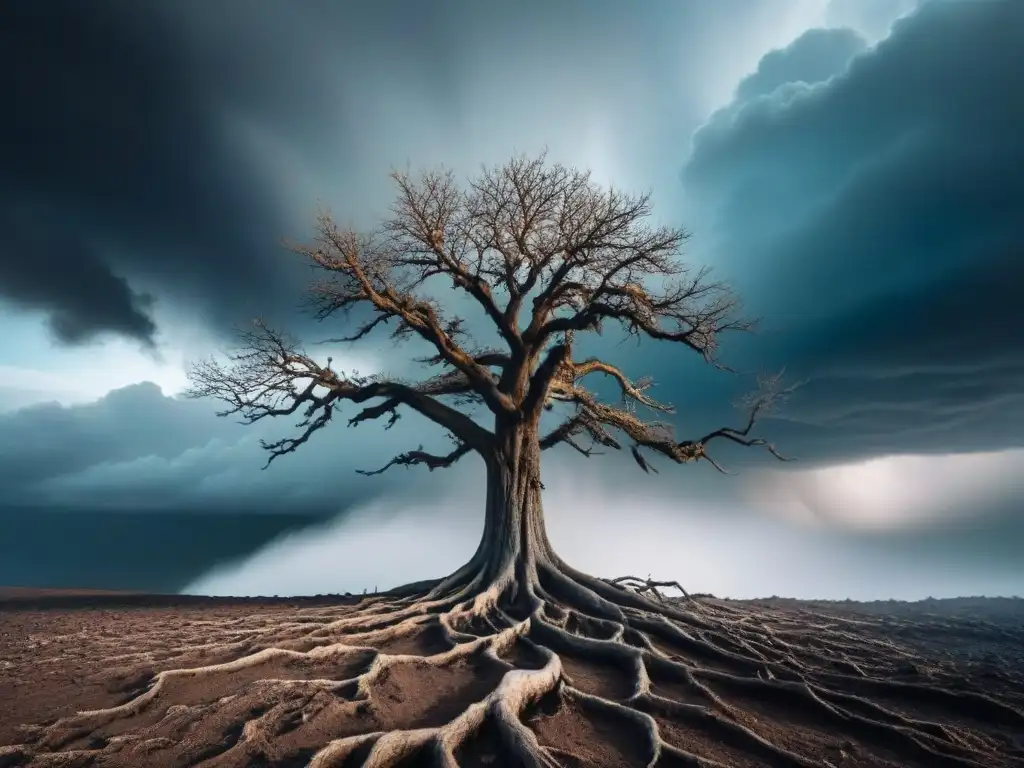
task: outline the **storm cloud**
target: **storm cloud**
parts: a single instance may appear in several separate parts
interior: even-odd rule
[[[305,455],[282,469],[282,461],[260,473],[268,458],[259,443],[295,433],[294,425],[286,419],[242,426],[236,418],[216,419],[212,403],[164,395],[156,385],[145,383],[113,391],[94,403],[76,405],[40,404],[0,415],[0,477],[6,505],[123,510],[139,512],[172,508],[182,510],[273,512],[301,515],[333,515],[366,496],[381,492],[382,479],[355,476],[354,469],[372,469],[419,442],[431,446],[444,445],[443,434],[421,436],[432,426],[412,414],[386,433],[371,427],[345,429],[344,421],[316,436]]]
[[[59,341],[82,344],[106,333],[122,334],[152,345],[156,328],[151,311],[154,295],[200,311],[221,324],[277,308],[284,261],[269,257],[284,229],[274,201],[232,149],[211,112],[216,92],[187,61],[188,52],[154,8],[103,2],[88,5],[51,0],[4,5],[0,65],[10,75],[4,92],[8,117],[0,125],[0,233],[0,296],[18,305],[46,313]]]
[[[243,426],[231,419],[215,419],[212,403],[167,396],[151,383],[144,383],[113,391],[95,402],[69,406],[46,402],[0,415],[0,584],[60,587],[70,585],[177,592],[209,569],[245,557],[289,531],[314,529],[333,518],[344,520],[354,506],[389,491],[398,504],[415,494],[437,494],[453,477],[419,476],[405,493],[394,491],[394,477],[360,477],[354,470],[380,467],[394,453],[422,443],[430,448],[443,446],[444,438],[410,417],[385,434],[376,428],[345,429],[343,422],[317,436],[298,461],[280,461],[261,473],[266,457],[259,440],[274,440],[292,432],[288,420]],[[478,470],[473,459],[466,459],[462,472]],[[428,509],[412,517],[422,525]]]
[[[764,333],[751,357],[766,365],[787,362],[793,375],[812,377],[789,410],[806,451],[823,442],[856,441],[863,452],[981,450],[1020,445],[1024,429],[1024,316],[1018,308],[1024,280],[1020,255],[1024,250],[1024,184],[1017,170],[1024,162],[1019,136],[1024,120],[1024,72],[1007,64],[1024,43],[1024,6],[1011,2],[934,1],[897,22],[888,38],[865,50],[844,30],[811,30],[783,50],[765,56],[757,72],[740,84],[735,99],[695,133],[683,176],[689,198],[711,225],[714,258],[764,321]]]

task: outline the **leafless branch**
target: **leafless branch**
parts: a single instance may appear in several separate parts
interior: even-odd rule
[[[354,424],[390,413],[394,424],[398,405],[409,407],[448,430],[471,448],[482,450],[489,444],[490,435],[467,416],[437,400],[431,393],[409,385],[372,376],[344,375],[333,370],[329,363],[323,367],[303,352],[294,341],[256,320],[252,330],[242,332],[240,349],[230,356],[230,366],[211,360],[199,362],[189,371],[192,385],[187,394],[192,397],[216,397],[229,406],[218,415],[239,414],[245,423],[253,423],[268,417],[301,414],[302,420],[296,425],[301,431],[298,436],[263,444],[270,455],[268,465],[277,457],[294,451],[331,420],[336,407],[344,401],[361,403],[380,398],[383,403],[364,409],[350,421]],[[465,385],[452,383],[450,391],[465,389]],[[443,387],[434,386],[434,394],[443,393]]]
[[[646,393],[653,385],[653,381],[648,378],[632,381],[618,368],[595,357],[591,357],[581,362],[566,361],[556,375],[549,388],[549,397],[560,399],[580,388],[582,379],[590,374],[601,373],[616,381],[620,389],[623,403],[628,405],[636,403],[654,411],[673,414],[675,406],[657,401]]]
[[[547,162],[544,157],[515,157],[499,167],[485,168],[463,188],[450,172],[392,173],[398,193],[390,217],[366,234],[338,225],[327,211],[318,216],[312,242],[290,246],[320,274],[307,297],[317,319],[326,321],[358,313],[360,322],[329,342],[359,342],[387,325],[393,340],[419,339],[431,352],[415,361],[440,368],[436,376],[410,383],[378,377],[345,376],[318,365],[292,342],[259,325],[243,339],[243,349],[226,368],[209,361],[193,369],[194,394],[221,398],[247,421],[299,413],[298,435],[266,446],[272,458],[293,451],[331,420],[336,408],[348,400],[365,406],[347,420],[352,426],[380,418],[388,429],[407,407],[447,428],[473,450],[495,437],[458,409],[483,405],[496,416],[497,429],[537,424],[543,411],[563,402],[576,410],[564,423],[540,439],[542,450],[564,443],[587,456],[601,446],[620,449],[627,444],[641,469],[656,471],[645,455],[655,453],[680,463],[702,460],[725,472],[705,449],[716,440],[762,448],[784,460],[772,445],[751,432],[755,423],[785,392],[762,394],[750,401],[746,426],[720,428],[696,440],[677,441],[669,424],[647,420],[638,409],[673,414],[673,407],[652,397],[650,378],[631,379],[614,363],[595,357],[573,360],[573,337],[614,323],[630,334],[682,344],[718,367],[719,340],[726,332],[751,329],[753,322],[740,317],[738,300],[728,287],[679,259],[689,234],[680,228],[650,225],[650,195],[599,188],[588,173]],[[449,287],[470,296],[496,330],[502,348],[483,347],[473,338],[467,321],[431,297],[432,287]],[[584,385],[594,373],[608,377],[619,387],[620,405],[605,403]]]
[[[423,451],[422,444],[418,449],[401,454],[392,459],[381,468],[374,470],[356,470],[357,473],[366,476],[379,475],[394,466],[404,466],[425,465],[431,471],[440,468],[448,468],[472,450],[467,444],[459,443],[453,451],[446,455],[442,456],[431,454]]]
[[[657,471],[643,455],[642,448],[664,456],[679,464],[705,460],[719,471],[728,474],[724,468],[707,453],[707,444],[717,439],[724,439],[749,447],[762,447],[777,459],[784,461],[791,460],[778,452],[773,445],[762,438],[751,436],[751,432],[760,418],[769,413],[799,385],[781,386],[781,375],[760,379],[758,390],[743,401],[748,410],[746,425],[741,428],[724,427],[715,430],[696,440],[677,441],[672,426],[666,423],[645,421],[629,410],[615,407],[599,402],[591,393],[579,388],[567,390],[565,399],[577,405],[575,414],[541,440],[542,449],[547,449],[585,433],[612,447],[622,447],[606,439],[608,428],[626,434],[631,442],[630,452],[637,463],[645,472]]]
[[[631,282],[616,280],[590,288],[583,284],[572,288],[573,295],[579,297],[572,313],[553,317],[539,326],[534,334],[527,333],[527,338],[542,341],[554,334],[570,331],[599,331],[606,320],[615,321],[630,334],[642,334],[654,340],[678,342],[701,354],[708,362],[715,362],[721,334],[730,331],[752,330],[755,322],[738,317],[739,301],[724,283],[710,282],[708,270],[701,270],[693,275],[684,275],[660,288],[645,286],[639,280]],[[674,275],[673,268],[666,263],[663,268],[647,274]]]
[[[447,317],[436,303],[420,296],[416,290],[430,275],[453,274],[451,265],[444,268],[434,264],[417,252],[402,250],[409,245],[395,229],[395,221],[385,227],[385,233],[365,235],[340,228],[327,213],[321,213],[318,219],[318,236],[312,245],[292,245],[291,249],[309,259],[334,278],[316,285],[313,296],[319,316],[326,318],[339,309],[347,311],[356,304],[367,304],[379,315],[399,320],[393,335],[400,339],[413,333],[432,344],[442,360],[463,373],[472,386],[495,412],[513,413],[516,405],[503,393],[499,391],[487,366],[479,364],[457,339],[462,334],[463,320],[458,317]],[[355,333],[357,337],[376,326],[374,320]]]

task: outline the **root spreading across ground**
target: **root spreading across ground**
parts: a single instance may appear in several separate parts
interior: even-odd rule
[[[982,688],[936,656],[928,657],[886,636],[879,627],[910,627],[865,616],[791,610],[699,598],[680,601],[641,596],[644,580],[604,581],[582,574],[555,560],[539,564],[536,582],[483,584],[471,564],[447,579],[341,605],[299,606],[267,616],[263,610],[189,623],[188,643],[144,650],[111,636],[107,658],[92,660],[120,670],[130,684],[122,703],[18,729],[15,745],[0,749],[0,766],[193,766],[215,767],[356,766],[659,766],[1024,766],[1020,677],[992,674]]]

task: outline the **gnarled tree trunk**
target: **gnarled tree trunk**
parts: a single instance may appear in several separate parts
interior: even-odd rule
[[[536,583],[538,560],[547,560],[550,550],[545,529],[541,492],[539,439],[536,428],[529,425],[515,425],[499,431],[493,454],[485,457],[487,480],[485,526],[479,554],[484,572],[484,582],[503,591],[506,587]]]

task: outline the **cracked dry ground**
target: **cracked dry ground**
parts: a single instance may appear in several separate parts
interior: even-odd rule
[[[471,613],[369,597],[361,602],[191,600],[146,606],[137,596],[129,606],[110,598],[104,607],[46,607],[0,602],[0,745],[0,766],[158,766],[250,767],[390,765],[512,766],[510,742],[545,766],[918,766],[1024,766],[1024,628],[1019,617],[1009,624],[980,619],[859,613],[820,607],[702,600],[675,604],[676,618],[616,627],[549,600],[539,614],[500,622],[477,620]],[[406,616],[398,632],[379,620],[388,614]]]

